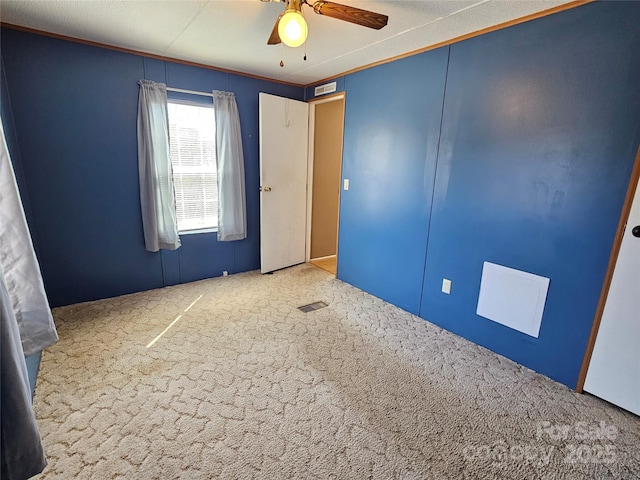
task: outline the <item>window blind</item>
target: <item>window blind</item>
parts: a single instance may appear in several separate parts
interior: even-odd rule
[[[215,116],[213,107],[168,102],[170,148],[173,171],[177,218],[179,231],[184,231],[213,228],[218,226],[218,200],[215,141]]]

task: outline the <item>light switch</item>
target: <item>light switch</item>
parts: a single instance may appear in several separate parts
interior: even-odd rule
[[[450,294],[451,290],[451,280],[447,279],[443,279],[442,284],[442,291],[443,293]]]
[[[344,191],[349,190],[349,179],[347,179],[345,178],[343,182],[343,189],[346,190]]]

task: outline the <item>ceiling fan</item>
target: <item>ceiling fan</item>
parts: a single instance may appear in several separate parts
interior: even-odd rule
[[[291,47],[298,47],[306,41],[308,31],[306,22],[301,12],[303,3],[312,8],[315,13],[375,29],[380,29],[387,25],[388,16],[365,10],[328,1],[321,0],[310,3],[306,0],[285,0],[286,4],[284,12],[279,15],[267,43],[271,45],[282,43]],[[266,2],[281,0],[261,0]]]

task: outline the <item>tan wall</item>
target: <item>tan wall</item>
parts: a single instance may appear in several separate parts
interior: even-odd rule
[[[312,204],[311,259],[316,258],[335,255],[337,251],[338,217],[341,174],[344,110],[344,99],[318,104],[315,108],[315,126],[313,180]]]

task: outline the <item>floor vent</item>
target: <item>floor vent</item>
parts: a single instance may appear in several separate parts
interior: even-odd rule
[[[320,309],[328,306],[328,304],[324,302],[320,301],[316,302],[298,307],[299,310],[306,313]]]

